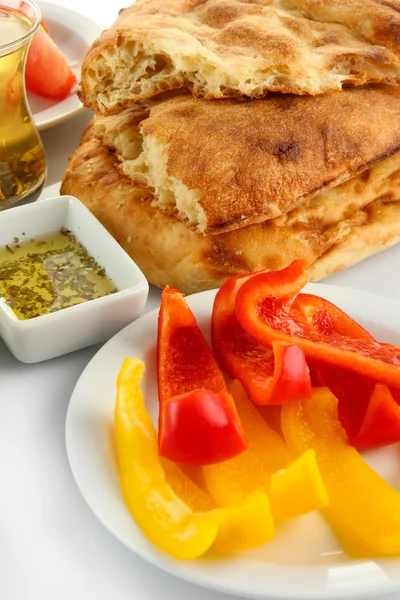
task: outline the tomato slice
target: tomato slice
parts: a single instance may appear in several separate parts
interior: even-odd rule
[[[63,98],[70,93],[73,87],[77,83],[77,79],[75,75],[72,71],[65,57],[41,24],[33,37],[28,53],[25,72],[25,80],[27,89],[38,94],[49,97]]]

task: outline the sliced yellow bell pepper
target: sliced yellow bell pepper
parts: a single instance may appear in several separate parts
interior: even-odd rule
[[[130,512],[147,537],[159,548],[177,559],[189,560],[200,556],[212,547],[219,552],[225,553],[257,546],[267,542],[274,537],[274,527],[267,496],[261,493],[254,494],[245,499],[240,505],[226,509],[217,509],[206,512],[193,512],[184,499],[193,505],[197,486],[175,465],[167,464],[169,483],[166,477],[165,464],[158,456],[157,435],[152,422],[146,410],[142,393],[139,386],[145,366],[140,360],[126,359],[118,376],[115,415],[115,432],[118,463],[123,496]],[[202,496],[201,509],[209,501]],[[183,500],[178,496],[174,489],[182,494]]]
[[[243,387],[237,380],[231,384],[230,390],[246,435],[249,441],[249,448],[238,456],[225,462],[203,467],[204,478],[211,494],[219,506],[228,506],[241,501],[251,492],[263,491],[269,495],[272,513],[275,521],[292,518],[326,506],[328,502],[327,493],[319,474],[314,454],[309,452],[293,463],[294,455],[280,436],[265,421],[248,397]]]
[[[268,499],[266,495],[260,492],[256,492],[249,495],[239,503],[233,506],[214,510],[213,512],[217,518],[219,526],[218,533],[212,549],[221,554],[228,554],[260,546],[271,540],[275,535],[275,525],[270,510]]]
[[[208,492],[205,487],[201,487],[194,482],[176,463],[160,457],[160,463],[164,471],[166,481],[178,497],[182,499],[193,512],[205,512],[216,508],[216,503]]]
[[[227,461],[203,467],[205,481],[212,496],[219,506],[228,506],[240,501],[248,494],[258,490],[268,491],[271,476],[274,472],[287,467],[290,463],[293,456],[287,445],[277,433],[271,429],[250,400],[240,382],[235,380],[231,385],[229,390],[234,400],[238,414],[249,442],[249,448],[236,457]]]
[[[348,442],[337,416],[337,400],[327,388],[315,389],[311,399],[284,406],[282,412],[282,426],[285,438],[293,451],[300,454],[309,449],[314,449],[318,466],[329,495],[330,505],[323,511],[328,521],[340,539],[344,541],[347,550],[359,554],[358,550],[368,551],[376,555],[394,554],[400,552],[400,493],[395,490],[373,470],[367,464],[361,456]]]
[[[278,433],[271,429],[249,398],[239,381],[233,381],[230,388],[240,419],[249,442],[249,447],[242,454],[224,462],[203,467],[204,478],[212,496],[219,506],[229,506],[238,502],[252,492],[263,491],[269,495],[272,513],[275,521],[292,518],[326,506],[328,502],[326,491],[319,474],[314,455],[310,453],[292,463],[294,455]]]
[[[313,510],[320,509],[329,505],[329,499],[328,494],[317,465],[315,454],[313,450],[307,450],[303,455],[289,465],[286,469],[273,474],[271,480],[269,491],[269,496],[272,513],[276,522],[297,517]]]

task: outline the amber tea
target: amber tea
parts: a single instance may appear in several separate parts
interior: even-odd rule
[[[44,183],[46,172],[46,166],[44,152],[38,133],[34,124],[26,101],[24,81],[24,66],[30,38],[36,28],[29,17],[10,7],[6,6],[0,1],[0,210],[21,202],[35,199]]]

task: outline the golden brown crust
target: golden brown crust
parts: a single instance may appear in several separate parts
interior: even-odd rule
[[[400,5],[399,0],[331,0],[327,1],[315,0],[280,0],[281,7],[293,11],[315,21],[322,21],[326,23],[345,23],[350,30],[361,39],[365,39],[374,44],[392,49],[395,53],[399,55],[400,41]]]
[[[314,95],[340,89],[344,85],[361,85],[374,82],[397,83],[400,78],[400,15],[395,0],[283,0],[137,0],[132,6],[122,11],[116,23],[93,44],[84,60],[82,72],[82,101],[97,113],[115,113],[136,101],[150,97],[167,90],[185,86],[196,96],[211,98],[243,97],[260,98],[271,92],[277,92]]]
[[[274,95],[265,100],[242,102],[235,100],[206,101],[192,98],[189,94],[178,95],[151,105],[149,117],[140,122],[139,128],[145,143],[155,139],[164,145],[166,164],[159,160],[161,152],[159,147],[149,156],[146,169],[159,183],[156,187],[159,206],[183,219],[187,218],[196,231],[217,234],[273,218],[290,210],[325,190],[340,184],[376,162],[388,157],[400,148],[400,88],[388,86],[374,86],[363,88],[354,88],[315,97],[306,97]],[[124,160],[131,158],[125,154],[121,143],[137,130],[136,108],[124,113],[96,119],[96,132],[106,144],[113,146]],[[185,185],[178,191],[185,197],[181,210],[173,184],[165,181],[165,173],[175,182]],[[132,162],[121,165],[124,172],[134,177],[143,173],[142,162],[139,171]],[[168,202],[163,203],[162,192],[168,184],[175,195],[175,202],[167,194]],[[189,204],[187,190],[194,194]]]
[[[341,242],[334,244],[307,269],[311,281],[316,281],[339,272],[361,261],[387,249],[400,242],[400,199],[391,199],[383,199],[372,202],[356,214],[349,222],[353,222],[350,233],[347,238]]]
[[[400,233],[400,154],[397,154],[344,184],[324,193],[287,214],[269,222],[253,225],[217,236],[203,236],[189,229],[186,224],[152,206],[152,195],[148,190],[134,187],[118,170],[116,156],[96,139],[90,126],[84,134],[81,145],[72,158],[62,184],[62,193],[75,195],[92,211],[136,262],[151,283],[161,287],[168,284],[187,293],[218,287],[227,277],[264,268],[280,270],[296,258],[303,258],[310,266],[310,275],[313,280],[347,267],[373,253],[398,241]]]

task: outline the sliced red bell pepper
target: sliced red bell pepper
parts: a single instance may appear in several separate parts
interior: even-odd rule
[[[339,418],[349,437],[353,438],[360,428],[376,383],[368,378],[335,365],[328,365],[322,361],[315,360],[309,362],[314,387],[328,387],[338,400]],[[300,293],[295,299],[292,306],[292,310],[299,311],[304,317],[313,330],[323,335],[341,335],[357,339],[366,339],[373,340],[372,336],[363,328],[335,305],[325,299],[309,294]]]
[[[228,393],[225,381],[208,344],[197,324],[195,317],[180,292],[168,287],[163,291],[159,315],[157,356],[158,362],[159,424],[159,452],[164,457],[185,464],[204,465],[232,458],[246,449],[248,444],[235,407],[234,401]]]
[[[304,261],[295,261],[282,271],[260,274],[248,280],[239,290],[235,305],[235,312],[242,327],[261,344],[268,345],[275,339],[300,346],[309,360],[318,360],[328,364],[341,367],[369,378],[377,382],[400,388],[400,347],[367,339],[357,339],[336,333],[322,333],[314,329],[299,311],[292,307],[293,299],[307,282]]]
[[[274,360],[274,374],[270,382],[271,391],[270,396],[265,404],[278,405],[311,397],[312,390],[309,370],[304,353],[298,345],[293,345],[278,341],[273,341],[272,344]]]
[[[207,342],[197,324],[196,319],[180,292],[169,287],[163,290],[158,322],[158,393],[161,406],[170,398],[196,389],[203,388],[213,392],[228,391],[223,375],[214,358]]]
[[[145,535],[160,549],[179,560],[191,560],[201,556],[211,548],[215,554],[229,554],[263,545],[274,537],[275,529],[268,498],[264,492],[257,491],[248,495],[233,506],[222,508],[214,508],[215,504],[209,494],[196,486],[174,462],[161,460],[158,455],[157,435],[149,414],[146,409],[143,395],[139,386],[144,369],[144,363],[136,359],[125,359],[117,380],[117,396],[115,410],[115,438],[121,489],[126,506]],[[318,502],[318,489],[311,480],[309,499]],[[279,488],[274,497],[279,501]]]
[[[162,424],[159,437],[159,449],[160,455],[181,464],[200,465],[209,465],[225,461],[242,452],[248,446],[244,444],[245,435],[238,417],[234,402],[228,392],[223,391],[216,393],[203,389],[197,389],[167,400],[162,411]]]
[[[386,385],[378,384],[370,379],[341,368],[315,361],[310,366],[313,379],[316,385],[328,387],[338,399],[338,406],[339,418],[353,446],[360,450],[370,449],[394,443],[400,441],[400,409],[393,396],[394,390],[390,390]],[[309,294],[299,294],[293,303],[292,310],[299,310],[311,326],[317,331],[323,334],[340,334],[356,339],[365,339],[374,340],[371,334],[363,328],[335,305],[325,299]]]
[[[278,342],[272,342],[272,349],[258,343],[241,326],[235,314],[235,301],[238,292],[245,282],[258,274],[251,274],[231,278],[224,283],[216,295],[213,307],[211,327],[213,348],[220,363],[232,378],[239,379],[252,401],[260,405],[271,405],[311,397],[311,385],[309,372],[303,351],[297,346]]]
[[[374,340],[372,335],[337,306],[324,298],[310,294],[301,293],[293,300],[292,309],[300,311],[306,319],[308,324],[321,334],[328,335],[336,334],[358,339]]]
[[[359,450],[366,450],[400,442],[400,407],[395,401],[391,392],[387,386],[377,383],[369,400],[362,424],[358,432],[354,435],[350,437],[351,444]]]

